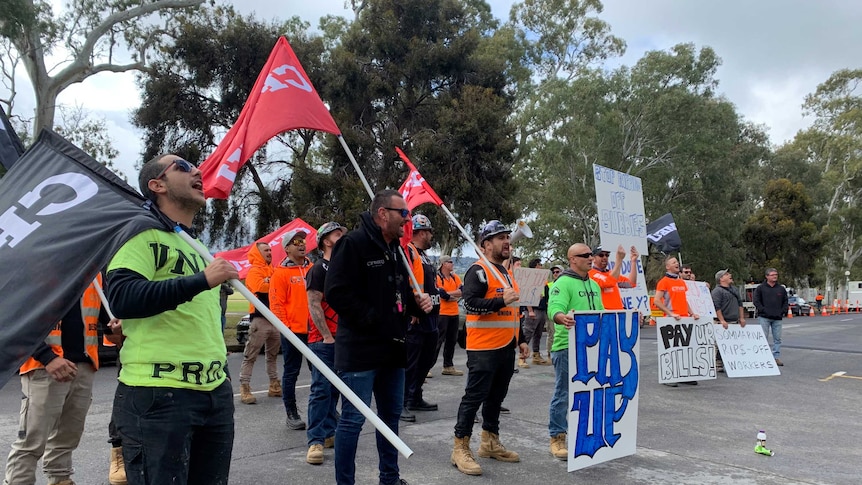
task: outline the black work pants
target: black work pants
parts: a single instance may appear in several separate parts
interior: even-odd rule
[[[455,429],[455,436],[461,438],[471,435],[475,417],[480,406],[482,406],[482,429],[499,435],[499,418],[501,405],[507,394],[509,385],[514,371],[512,357],[515,347],[515,339],[501,349],[478,351],[467,350],[467,364],[468,372],[465,392],[459,407]]]

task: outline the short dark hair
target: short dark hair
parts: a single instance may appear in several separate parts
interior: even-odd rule
[[[531,268],[536,268],[540,263],[541,265],[541,259],[539,258],[534,258],[528,263],[528,267]]]
[[[778,272],[777,269],[773,268],[767,268],[765,271],[765,275],[767,276],[771,273],[773,272],[777,273]]]
[[[391,201],[392,197],[402,197],[401,193],[396,190],[390,189],[385,189],[376,193],[371,203],[370,208],[371,215],[374,216],[380,208],[389,206]]]
[[[680,266],[681,270],[689,270],[691,269],[691,265],[689,264],[684,264]]]
[[[155,202],[157,197],[153,194],[148,187],[148,182],[158,176],[164,167],[159,161],[169,154],[160,154],[144,163],[139,173],[139,187],[142,194],[148,200]]]

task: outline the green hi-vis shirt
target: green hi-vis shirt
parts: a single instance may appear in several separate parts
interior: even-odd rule
[[[547,314],[552,321],[555,314],[576,311],[604,310],[601,298],[601,289],[596,282],[589,278],[585,279],[567,275],[568,269],[556,281],[550,289]],[[562,325],[554,323],[554,339],[552,344],[551,351],[567,350],[569,346],[569,331]]]
[[[123,320],[123,333],[126,337],[120,353],[121,369],[119,380],[128,386],[183,388],[206,391],[213,390],[225,380],[226,350],[221,325],[221,312],[218,286],[210,290],[202,292],[176,308],[150,317]],[[195,274],[205,269],[206,263],[201,256],[176,233],[152,229],[137,235],[124,244],[114,256],[107,270],[127,269],[136,272],[151,281],[161,281]]]

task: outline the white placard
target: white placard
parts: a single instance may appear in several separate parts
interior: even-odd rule
[[[601,246],[613,253],[620,243],[627,251],[631,246],[635,246],[640,254],[648,254],[646,223],[641,179],[637,177],[598,165],[594,164],[594,177]]]
[[[702,320],[705,318],[711,320],[717,317],[710,290],[706,282],[700,281],[684,281],[687,287],[686,298],[692,312],[700,316]]]
[[[658,376],[659,384],[716,379],[714,336],[712,320],[704,318],[696,320],[691,317],[684,317],[677,320],[670,317],[661,317],[656,319],[658,362]]]
[[[519,288],[520,299],[516,306],[538,306],[539,302],[543,295],[550,273],[550,269],[524,268],[514,268],[514,276]]]
[[[646,286],[646,279],[640,259],[638,259],[635,269],[637,272],[637,286],[633,288],[619,288],[620,294],[624,308],[628,310],[635,310],[640,311],[642,315],[649,315],[651,311],[649,304],[649,299]],[[626,277],[632,280],[632,267],[630,253],[622,262],[621,275]],[[609,261],[609,271],[613,271],[615,265],[615,261]],[[615,248],[611,253],[612,257],[616,252]]]
[[[721,324],[713,324],[716,342],[722,357],[723,365],[728,377],[744,377],[781,375],[774,358],[768,341],[760,325],[755,323],[741,327],[737,324],[728,325],[728,329],[724,329]]]
[[[575,314],[575,324],[569,332],[569,357],[568,471],[573,471],[614,459],[634,454],[636,449],[639,385],[639,321],[637,311],[590,313],[584,312]]]

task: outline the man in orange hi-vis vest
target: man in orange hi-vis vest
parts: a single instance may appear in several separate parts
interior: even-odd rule
[[[34,483],[37,461],[44,456],[43,469],[50,484],[73,485],[72,451],[77,448],[84,430],[85,419],[91,403],[94,374],[99,365],[97,328],[101,317],[104,323],[109,319],[101,310],[101,301],[93,282],[84,292],[79,304],[74,305],[20,369],[23,398],[17,437],[6,462],[5,484]],[[101,284],[101,275],[96,279]]]
[[[465,274],[462,294],[467,314],[467,361],[468,373],[466,387],[458,411],[451,462],[463,473],[470,475],[479,475],[483,472],[470,450],[470,440],[475,417],[479,407],[483,407],[482,434],[478,453],[479,457],[492,458],[506,462],[519,462],[519,454],[503,447],[499,437],[499,417],[502,403],[507,394],[509,383],[513,374],[512,351],[519,346],[521,359],[529,356],[529,350],[520,327],[517,303],[520,297],[513,274],[502,263],[509,258],[511,250],[509,241],[511,230],[498,221],[493,220],[484,226],[480,234],[480,245],[491,266],[482,260],[477,261]]]

